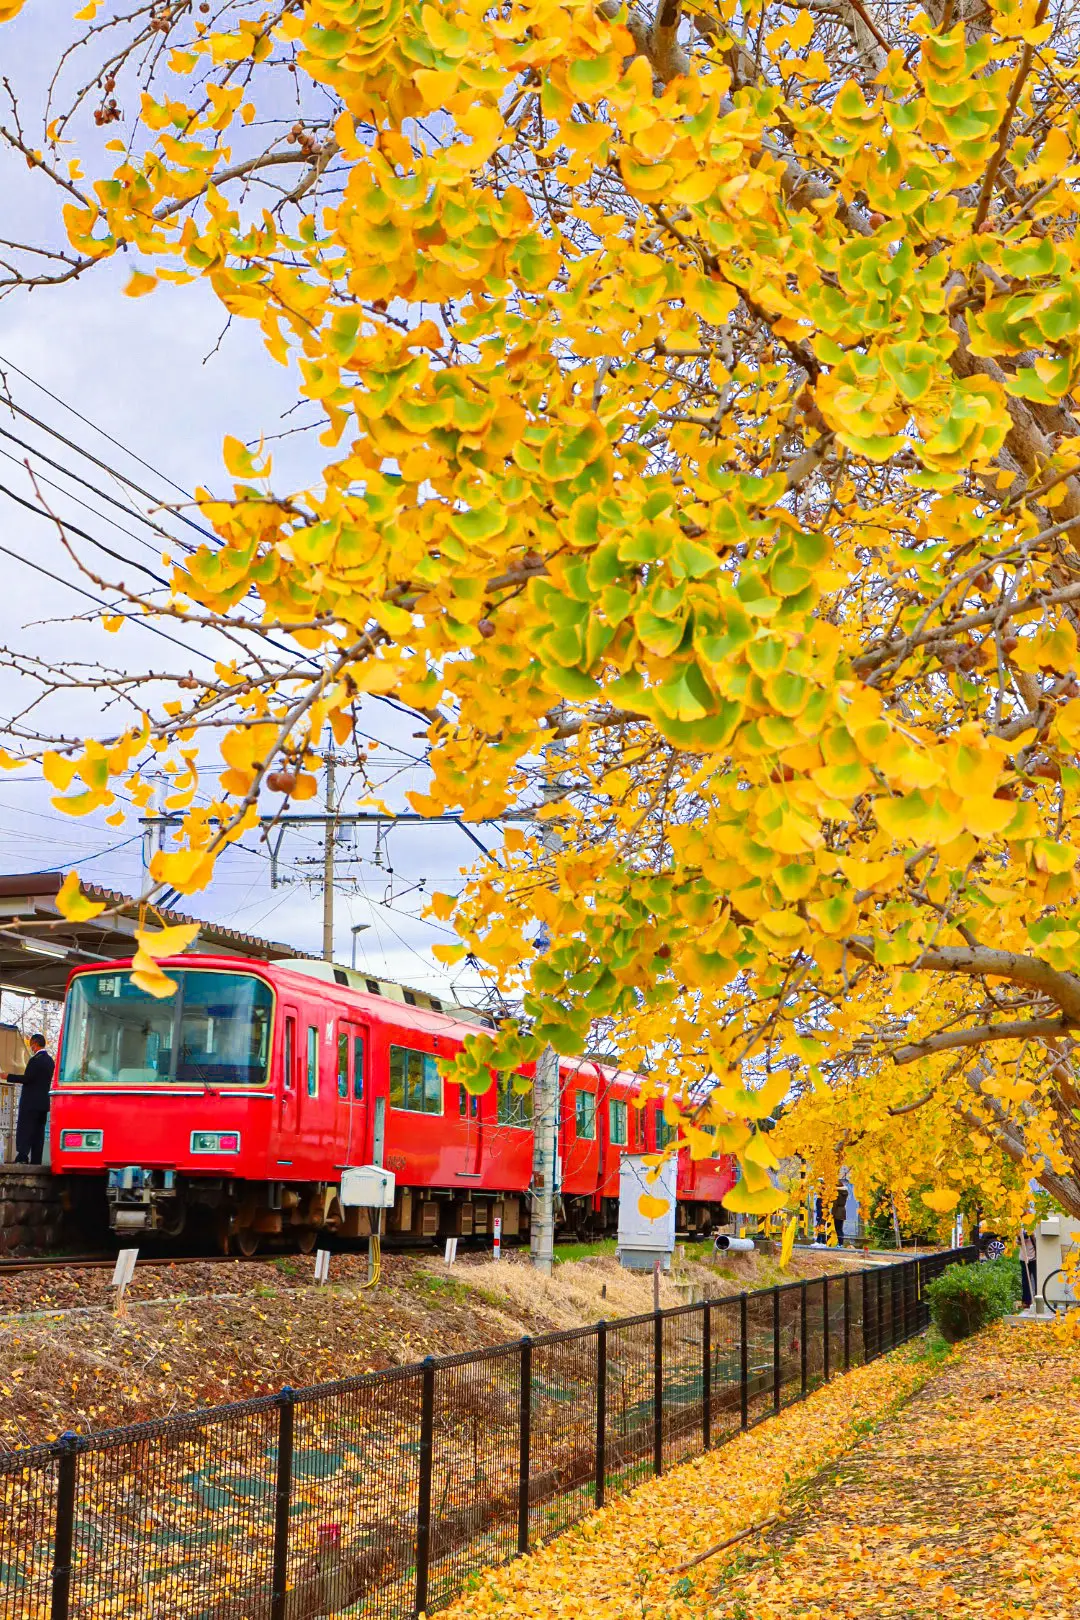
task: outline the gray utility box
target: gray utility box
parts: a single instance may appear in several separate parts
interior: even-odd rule
[[[665,1160],[658,1173],[645,1163],[645,1156],[627,1153],[622,1156],[620,1171],[619,1216],[617,1257],[624,1268],[651,1271],[659,1259],[664,1270],[669,1269],[675,1241],[677,1162],[675,1156]],[[642,1214],[638,1202],[643,1194],[668,1201],[665,1212],[654,1219]]]
[[[342,1206],[375,1209],[390,1209],[394,1206],[396,1185],[394,1173],[375,1165],[346,1168],[341,1174],[339,1197]]]

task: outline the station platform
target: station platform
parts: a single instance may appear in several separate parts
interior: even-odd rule
[[[48,1167],[7,1163],[0,1165],[0,1255],[43,1252],[54,1247],[61,1241],[70,1204],[65,1178],[53,1176]]]

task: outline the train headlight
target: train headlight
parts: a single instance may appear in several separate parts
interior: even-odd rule
[[[240,1150],[240,1133],[233,1131],[192,1131],[190,1142],[190,1150],[192,1154],[237,1154]]]
[[[60,1147],[62,1151],[72,1151],[101,1152],[103,1143],[103,1134],[101,1130],[76,1130],[66,1129],[61,1131],[60,1140]]]

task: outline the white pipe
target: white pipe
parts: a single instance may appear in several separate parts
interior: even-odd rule
[[[755,1248],[754,1240],[750,1238],[732,1237],[721,1234],[714,1239],[714,1247],[717,1252],[731,1251],[736,1252],[753,1252]]]

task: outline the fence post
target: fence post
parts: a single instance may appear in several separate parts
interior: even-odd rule
[[[865,1364],[872,1359],[868,1337],[869,1312],[868,1307],[869,1283],[869,1270],[865,1267],[862,1272],[862,1326],[863,1348],[863,1363]]]
[[[807,1392],[808,1375],[807,1358],[807,1281],[803,1279],[800,1286],[800,1341],[801,1363],[801,1394],[804,1399]]]
[[[823,1377],[825,1382],[829,1381],[831,1376],[830,1355],[830,1316],[829,1293],[829,1278],[823,1275],[822,1282],[823,1347]]]
[[[780,1335],[780,1295],[778,1287],[774,1287],[773,1292],[773,1402],[774,1412],[779,1412],[781,1408],[781,1358]]]
[[[654,1432],[654,1473],[658,1476],[662,1473],[663,1461],[663,1317],[658,1309],[654,1314],[654,1385],[653,1400]]]
[[[745,1431],[748,1427],[748,1316],[747,1293],[743,1291],[740,1298],[740,1415],[741,1429]]]
[[[703,1304],[702,1327],[702,1443],[703,1451],[708,1452],[711,1447],[711,1406],[712,1390],[711,1367],[711,1305],[707,1299]]]
[[[75,1501],[76,1491],[77,1459],[79,1444],[77,1435],[68,1430],[59,1438],[58,1449],[56,1512],[54,1531],[52,1586],[50,1615],[52,1620],[69,1620]]]
[[[529,1499],[531,1432],[531,1362],[532,1340],[527,1334],[521,1339],[519,1377],[519,1482],[518,1505],[518,1553],[528,1553],[529,1541]]]
[[[881,1282],[882,1273],[880,1269],[875,1273],[877,1306],[876,1346],[878,1355],[885,1351],[884,1307],[884,1292]]]
[[[607,1324],[602,1319],[597,1325],[596,1410],[595,1493],[595,1504],[598,1509],[604,1505],[606,1464],[606,1381],[607,1359]]]
[[[419,1453],[419,1474],[417,1518],[415,1611],[418,1616],[427,1612],[430,1546],[434,1417],[434,1390],[435,1368],[434,1358],[428,1355],[422,1363],[421,1413]]]
[[[843,1280],[844,1296],[844,1366],[846,1372],[850,1369],[850,1272],[845,1269]]]
[[[294,1445],[294,1390],[286,1385],[278,1394],[278,1434],[275,1491],[273,1559],[270,1620],[285,1620],[289,1537]]]

